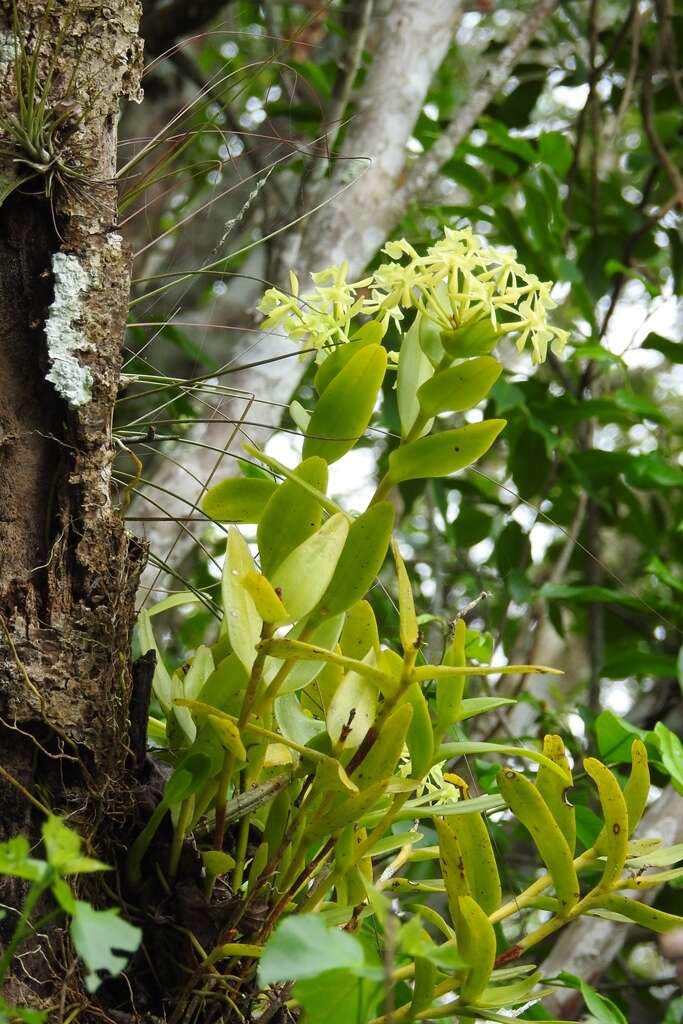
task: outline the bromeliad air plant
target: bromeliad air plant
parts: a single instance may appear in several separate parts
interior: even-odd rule
[[[577,855],[575,811],[567,799],[573,776],[560,737],[546,736],[542,750],[466,740],[461,723],[511,700],[465,697],[468,677],[554,670],[538,666],[473,664],[476,635],[457,617],[439,665],[425,663],[409,577],[394,538],[394,506],[385,497],[401,481],[444,476],[470,465],[487,452],[506,423],[489,419],[446,428],[439,414],[464,412],[484,400],[502,370],[492,351],[501,336],[516,333],[518,347],[530,339],[536,361],[544,358],[549,343],[560,351],[566,335],[546,321],[551,286],[526,273],[512,254],[483,248],[469,231],[450,231],[422,256],[402,240],[385,247],[390,260],[361,282],[347,284],[345,268],[321,271],[303,298],[293,276],[291,295],[272,289],[264,297],[265,327],[283,327],[294,340],[319,349],[313,409],[292,408],[304,438],[301,464],[289,468],[250,445],[244,449],[272,473],[222,481],[205,496],[204,509],[216,522],[256,524],[258,561],[237,526],[229,526],[222,586],[223,615],[217,642],[198,648],[186,669],[169,672],[156,646],[150,617],[193,596],[178,595],[139,616],[140,648],[158,651],[154,690],[160,714],[150,720],[150,734],[173,767],[161,800],[128,855],[128,892],[144,893],[145,879],[157,875],[168,889],[181,877],[182,854],[192,840],[200,850],[208,915],[212,901],[228,907],[218,942],[203,950],[195,937],[187,948],[187,977],[173,997],[173,1022],[195,1020],[207,993],[220,994],[236,1014],[269,1020],[282,1004],[303,1009],[307,1021],[399,1022],[447,1017],[501,1020],[496,1010],[542,998],[538,971],[517,961],[527,950],[582,913],[615,913],[656,930],[668,930],[681,920],[631,900],[621,891],[657,885],[683,869],[643,875],[630,867],[674,864],[680,851],[661,851],[656,841],[632,839],[650,790],[647,752],[639,739],[633,743],[631,775],[623,788],[604,764],[588,757],[583,766],[597,790],[605,826],[593,845]],[[402,435],[368,509],[353,517],[327,495],[328,466],[351,450],[368,428],[390,360],[381,342],[391,320],[398,328],[397,393]],[[506,902],[486,815],[507,808],[529,832],[548,871]],[[368,593],[392,548],[399,599],[398,636],[382,643]],[[450,763],[468,754],[514,756],[498,773],[498,793],[472,797]],[[497,924],[519,914],[521,935],[510,947]],[[524,929],[531,908],[547,912],[537,928]],[[159,828],[171,814],[172,840],[159,843]],[[451,920],[426,900],[441,893]],[[524,761],[538,766],[533,780],[518,769]]]

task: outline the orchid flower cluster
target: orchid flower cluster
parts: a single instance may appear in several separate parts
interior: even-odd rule
[[[551,296],[552,282],[543,282],[518,262],[515,251],[488,247],[468,228],[460,230],[445,228],[445,234],[422,255],[405,239],[389,242],[382,251],[390,258],[369,276],[356,282],[347,281],[348,263],[312,274],[313,287],[302,296],[296,274],[290,273],[291,295],[272,287],[264,295],[258,308],[267,315],[262,328],[282,327],[291,339],[319,349],[321,359],[334,347],[351,339],[354,318],[359,315],[375,317],[385,330],[392,319],[398,326],[406,311],[414,308],[443,331],[453,331],[469,325],[488,323],[495,338],[515,333],[518,351],[530,340],[534,362],[545,360],[549,345],[557,353],[561,353],[569,333],[548,323],[548,314],[556,305]]]
[[[346,280],[348,273],[348,261],[336,266],[332,266],[310,275],[314,286],[307,290],[305,296],[300,296],[299,282],[295,273],[290,271],[290,295],[276,288],[267,289],[257,308],[267,316],[261,326],[265,331],[281,326],[292,340],[315,347],[323,354],[340,344],[349,341],[352,330],[351,323],[356,316],[370,313],[368,301],[361,292],[373,282],[372,276],[352,284]]]

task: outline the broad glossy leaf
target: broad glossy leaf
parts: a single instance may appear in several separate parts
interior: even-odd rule
[[[351,343],[375,344],[379,344],[386,335],[388,323],[375,320],[369,320],[363,324],[351,335],[350,339]]]
[[[393,710],[384,724],[368,753],[351,777],[361,790],[377,782],[389,779],[395,771],[404,746],[413,716],[413,706],[408,701]]]
[[[363,659],[369,650],[373,649],[378,655],[380,647],[378,629],[374,611],[368,600],[362,600],[353,605],[348,611],[340,639],[341,650],[345,656],[357,659]]]
[[[467,410],[478,404],[489,392],[501,373],[502,365],[490,355],[477,358],[469,359],[457,365],[438,372],[419,388],[417,395],[422,413],[430,417],[445,411],[455,412]]]
[[[628,868],[634,868],[663,866],[665,867],[683,860],[683,842],[670,847],[654,849],[652,851],[639,856],[629,857],[628,862]],[[630,842],[629,846],[630,848],[634,845]]]
[[[647,733],[606,709],[597,716],[594,727],[597,739],[598,751],[601,758],[610,763],[625,763],[631,760],[633,742],[635,738],[646,739]]]
[[[312,1024],[348,1024],[369,1021],[376,1017],[384,987],[382,982],[378,980],[379,968],[373,976],[365,976],[372,970],[367,967],[360,971],[344,970],[340,969],[328,971],[315,977],[297,981],[293,990],[293,997],[303,1009],[306,1020]]]
[[[355,339],[347,343],[338,345],[323,361],[317,369],[314,379],[314,385],[320,396],[337,375],[343,370],[352,358],[363,348],[371,344],[379,344],[381,337],[372,337],[372,331],[369,335]]]
[[[302,689],[315,680],[325,665],[324,661],[302,661],[297,662],[287,676],[278,693],[283,694]],[[343,614],[327,619],[314,629],[309,638],[310,643],[328,650],[333,650],[339,639],[345,618]],[[269,681],[274,677],[275,673],[284,662],[279,659],[273,661],[273,665],[268,670],[267,677]],[[295,639],[301,634],[303,626],[298,625],[290,631],[287,638]]]
[[[267,503],[278,486],[274,481],[256,478],[238,478],[227,478],[208,490],[201,502],[202,510],[211,518],[219,522],[258,523]]]
[[[391,696],[395,695],[401,681],[404,667],[404,660],[397,652],[389,648],[381,648],[377,660],[377,666],[381,670],[385,677],[385,681],[379,685],[384,696]]]
[[[241,578],[241,583],[252,597],[258,613],[264,621],[273,624],[286,621],[289,617],[287,610],[272,586],[264,575],[255,571],[250,571]]]
[[[474,322],[468,323],[452,331],[443,331],[441,335],[441,341],[447,353],[453,358],[464,358],[481,355],[492,351],[498,341],[498,336],[489,319],[484,318]]]
[[[256,570],[248,545],[237,528],[231,527],[229,531],[222,580],[222,595],[224,615],[224,627],[227,633],[233,650],[247,671],[251,670],[256,654],[256,646],[261,636],[262,620],[257,611],[253,599],[241,582],[243,575]]]
[[[351,522],[347,539],[329,585],[320,601],[316,615],[335,615],[346,610],[363,598],[373,584],[386,556],[394,520],[394,509],[390,502],[378,502]]]
[[[0,844],[0,874],[35,881],[41,879],[49,869],[46,861],[30,858],[30,847],[27,839],[23,836],[17,836],[5,842]]]
[[[328,463],[336,461],[353,448],[369,424],[386,369],[387,352],[381,345],[367,345],[357,352],[340,373],[334,378],[323,392],[312,415],[307,436],[304,442],[303,452],[305,457],[320,456]]]
[[[109,866],[102,862],[81,854],[81,838],[76,832],[66,826],[63,820],[57,816],[51,814],[42,826],[42,836],[47,856],[48,863],[62,875],[79,874],[110,870]]]
[[[201,857],[208,875],[215,877],[225,874],[233,869],[235,865],[235,860],[231,855],[222,851],[212,850],[202,851]]]
[[[399,629],[401,644],[405,653],[413,652],[417,649],[419,642],[419,629],[416,616],[411,583],[396,540],[392,540],[392,549],[395,562],[398,585],[399,609]]]
[[[393,482],[446,476],[470,465],[487,452],[506,424],[506,420],[490,419],[419,439],[396,449],[389,455],[389,474]]]
[[[663,933],[683,927],[683,917],[665,912],[628,897],[613,895],[606,895],[600,898],[600,906],[608,910],[619,914],[640,925],[658,933]]]
[[[402,436],[407,438],[420,412],[420,402],[417,394],[419,387],[428,381],[434,372],[432,364],[420,344],[420,327],[423,316],[418,313],[411,327],[405,334],[401,342],[397,380],[397,400]],[[422,434],[428,429],[426,424]]]
[[[312,494],[296,484],[293,479],[287,479],[279,486],[269,501],[259,522],[257,536],[262,572],[269,578],[289,553],[319,528],[322,521],[322,510],[320,504]],[[327,486],[327,465],[322,458],[310,458],[301,463],[293,473],[323,493]]]
[[[173,705],[173,717],[168,718],[167,733],[171,747],[187,745],[183,739],[181,733],[190,744],[194,743],[197,733],[196,724],[188,708],[178,704],[177,701],[186,697],[182,674],[177,669],[171,677]],[[179,726],[180,734],[175,724]]]
[[[341,666],[328,663],[316,677],[310,688],[306,690],[306,694],[317,713],[321,713],[325,717],[331,700],[342,680],[345,672]]]
[[[307,430],[310,422],[310,413],[297,400],[293,400],[290,404],[289,409],[290,414],[294,422],[300,431],[304,434]]]
[[[348,749],[359,745],[368,729],[375,719],[377,707],[377,687],[370,680],[356,672],[352,671],[346,674],[331,700],[327,711],[326,720],[327,730],[333,743],[338,743],[343,733],[345,734],[344,747]],[[374,660],[374,651],[366,657]]]
[[[193,657],[189,668],[185,674],[183,681],[184,696],[191,699],[196,698],[214,670],[214,664],[212,654],[208,647],[200,644]]]
[[[683,745],[677,736],[660,721],[655,727],[654,732],[659,744],[663,764],[671,779],[671,783],[678,792],[683,796]]]
[[[466,698],[461,701],[460,708],[456,719],[458,722],[465,721],[472,717],[489,712],[498,708],[516,703],[515,699],[509,698],[493,698],[482,697],[478,698]]]
[[[561,180],[566,174],[572,162],[573,152],[569,139],[564,133],[557,131],[549,131],[541,134],[538,140],[539,154],[542,160],[556,172]]]
[[[121,918],[118,909],[101,911],[95,910],[88,902],[76,901],[70,928],[70,934],[75,949],[87,967],[86,987],[91,994],[98,988],[103,979],[103,971],[109,976],[114,976],[120,973],[126,965],[131,955],[137,950],[142,938],[142,931]]]
[[[325,727],[323,722],[305,714],[295,693],[287,693],[275,700],[274,704],[275,716],[279,727],[284,737],[303,746],[307,745],[313,738],[321,733]]]
[[[433,321],[423,317],[420,323],[419,336],[420,346],[434,367],[441,364],[446,354],[441,339],[441,330]],[[442,303],[448,303],[448,294],[446,285],[443,283],[435,289]]]
[[[587,1008],[596,1024],[628,1024],[627,1020],[618,1006],[607,997],[599,993],[585,981],[580,980],[580,990],[584,998]]]
[[[329,518],[318,530],[290,552],[271,577],[272,586],[279,590],[291,620],[296,621],[308,615],[317,605],[331,582],[349,532],[349,519],[344,513],[338,513]]]
[[[266,946],[259,964],[259,980],[262,987],[276,982],[315,977],[333,969],[362,967],[365,959],[362,945],[357,939],[345,931],[327,926],[318,914],[304,914],[288,917],[278,925]]]
[[[164,664],[154,636],[149,612],[144,608],[138,613],[137,628],[141,653],[145,654],[153,650],[157,656],[152,684],[153,690],[163,710],[167,712],[171,705],[173,696],[172,692],[173,688],[170,675]]]
[[[432,763],[434,742],[433,729],[427,702],[418,683],[413,683],[406,691],[405,700],[413,709],[412,719],[409,726],[406,741],[411,760],[411,778],[421,778],[425,775]]]
[[[357,794],[360,790],[355,780],[351,780],[341,762],[330,756],[328,759],[320,763],[316,770],[316,781],[325,793],[331,792],[347,794],[350,793]]]
[[[225,711],[239,710],[231,705],[246,688],[249,674],[235,653],[231,653],[220,661],[205,683],[198,695],[199,701]]]

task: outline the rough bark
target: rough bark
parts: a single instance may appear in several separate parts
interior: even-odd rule
[[[412,0],[397,0],[390,9],[378,49],[357,102],[353,119],[345,136],[324,206],[306,221],[303,237],[293,236],[293,244],[287,247],[286,258],[290,265],[301,266],[302,275],[320,266],[349,261],[351,275],[358,275],[372,256],[381,246],[407,207],[396,208],[393,197],[400,188],[408,167],[407,143],[411,136],[433,77],[448,52],[462,15],[463,5],[452,0],[435,0],[418,12]]]
[[[122,97],[137,98],[141,63],[137,1],[2,0],[0,7],[0,108],[5,115],[18,109],[14,53],[38,54],[38,89],[46,89],[46,116],[57,110],[66,115],[54,134],[49,163],[7,196],[0,209],[0,482],[4,499],[0,522],[0,733],[3,768],[55,810],[69,812],[93,848],[103,851],[125,809],[128,712],[133,687],[129,654],[135,592],[144,557],[143,549],[126,531],[110,500],[110,471],[114,452],[111,433],[128,301],[130,258],[116,230],[115,160],[118,105]],[[0,838],[23,831],[35,837],[39,824],[32,810],[9,784],[0,783]],[[25,151],[4,125],[0,163],[2,184],[29,172]]]

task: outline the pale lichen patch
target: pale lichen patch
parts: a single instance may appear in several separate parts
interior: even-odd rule
[[[93,285],[90,276],[76,256],[59,252],[54,254],[52,262],[54,281],[54,299],[49,309],[45,329],[49,359],[51,366],[46,379],[53,383],[57,391],[72,409],[77,409],[91,401],[93,379],[90,369],[79,362],[77,354],[93,348],[79,325],[83,315],[83,294]]]

